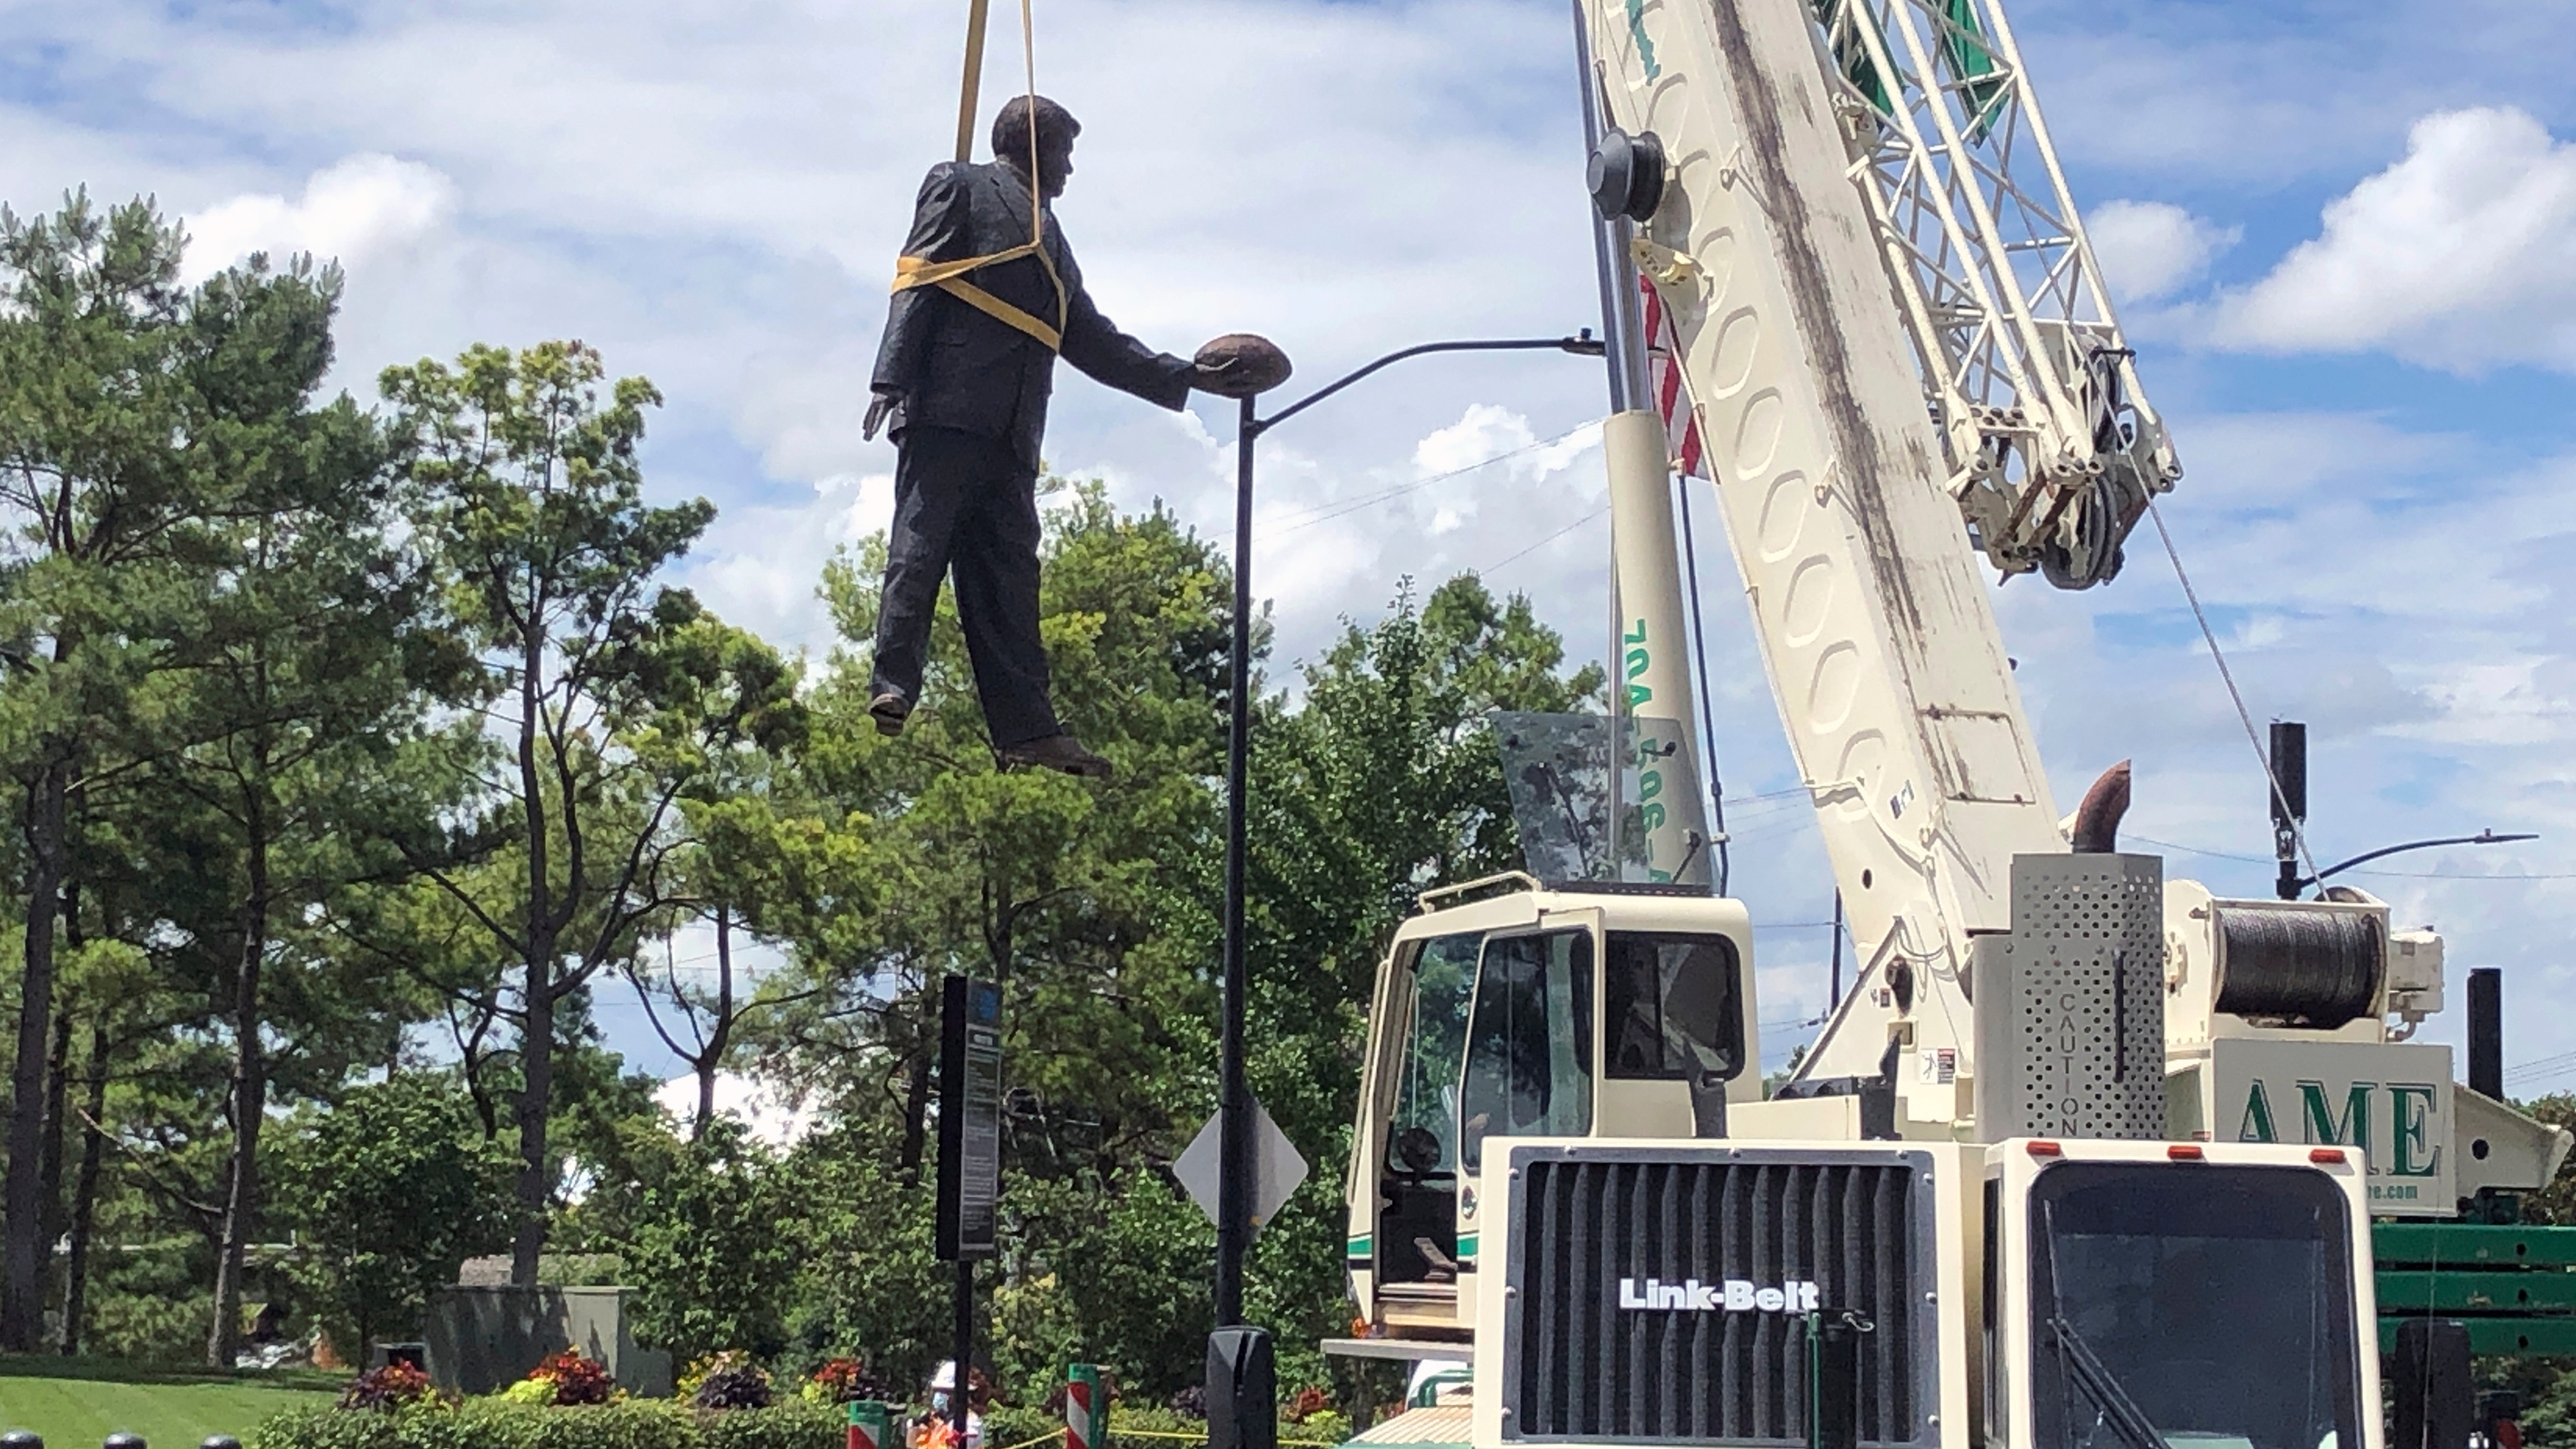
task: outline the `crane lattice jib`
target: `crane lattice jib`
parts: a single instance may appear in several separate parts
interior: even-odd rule
[[[2039,570],[2060,587],[2086,588],[2118,572],[2121,544],[2154,493],[2169,492],[2181,471],[2169,438],[2142,388],[2004,14],[1994,0],[1813,0],[1820,58],[1865,195],[1944,445],[1950,487],[1988,561],[2007,574]]]

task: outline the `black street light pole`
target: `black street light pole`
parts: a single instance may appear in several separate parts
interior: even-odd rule
[[[2326,879],[2358,866],[2387,856],[2419,850],[2447,847],[2505,844],[2540,839],[2539,835],[2531,833],[2501,834],[2487,828],[2476,835],[2422,840],[2385,847],[2362,854],[2318,871],[2316,875],[2297,878],[2294,886],[2299,889],[2323,884]]]
[[[1247,981],[1245,941],[1247,808],[1246,789],[1251,701],[1249,624],[1253,601],[1250,564],[1256,442],[1269,430],[1382,369],[1409,358],[1434,353],[1556,350],[1579,356],[1602,357],[1605,345],[1587,329],[1577,335],[1555,338],[1434,342],[1400,350],[1371,362],[1263,419],[1257,414],[1255,397],[1242,398],[1239,412],[1227,804],[1220,1088],[1220,1168],[1215,1318],[1219,1327],[1238,1325],[1242,1317],[1242,1263],[1251,1237],[1255,1171],[1252,1135],[1252,1101],[1244,1076]]]

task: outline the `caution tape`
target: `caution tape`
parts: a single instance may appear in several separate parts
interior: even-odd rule
[[[1106,1431],[1105,1438],[1132,1437],[1170,1439],[1204,1443],[1209,1437],[1205,1432],[1158,1431],[1120,1428],[1113,1425]],[[1296,1439],[1282,1438],[1274,1441],[1281,1445],[1299,1446],[1303,1449],[1336,1449],[1341,1441]]]

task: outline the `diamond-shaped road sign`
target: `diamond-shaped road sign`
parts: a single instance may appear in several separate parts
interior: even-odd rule
[[[1256,1229],[1266,1224],[1306,1178],[1310,1167],[1257,1101],[1252,1104],[1255,1171],[1252,1226]],[[1221,1113],[1211,1117],[1172,1166],[1172,1172],[1212,1222],[1220,1222]]]

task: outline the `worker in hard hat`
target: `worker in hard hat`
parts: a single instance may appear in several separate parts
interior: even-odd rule
[[[968,1378],[968,1409],[964,1442],[961,1446],[956,1435],[953,1404],[956,1390],[956,1366],[953,1359],[941,1362],[929,1383],[930,1414],[916,1424],[911,1439],[912,1449],[981,1449],[983,1441],[983,1422],[980,1410],[990,1402],[990,1387],[980,1370],[970,1370]]]
[[[869,710],[881,734],[898,734],[918,701],[934,607],[942,579],[950,574],[992,746],[1001,763],[1106,778],[1112,767],[1065,732],[1051,705],[1049,669],[1038,630],[1040,521],[1034,494],[1056,355],[1094,379],[1168,409],[1181,409],[1194,385],[1217,391],[1229,383],[1228,368],[1158,352],[1118,330],[1093,304],[1049,206],[1070,177],[1077,121],[1054,100],[1023,95],[1005,104],[993,126],[994,163],[941,163],[924,180],[901,261],[862,430],[868,439],[887,428],[899,449],[892,525],[876,630]]]

